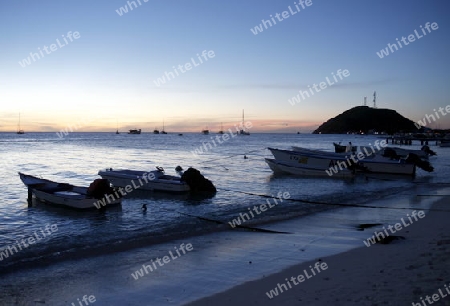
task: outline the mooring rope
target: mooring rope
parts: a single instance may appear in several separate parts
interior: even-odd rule
[[[404,207],[394,207],[380,206],[360,204],[331,203],[327,202],[315,201],[303,199],[296,199],[290,198],[283,200],[289,201],[305,203],[309,204],[326,205],[333,206],[350,207],[371,208],[378,209],[403,210],[421,210],[424,208]],[[223,188],[218,188],[218,190],[228,191],[229,192],[233,192],[265,198],[278,199],[277,197],[269,195],[263,194],[259,194],[248,192],[236,190],[232,190]],[[428,209],[428,211],[450,212],[450,210],[432,209]],[[435,196],[449,196],[447,195],[432,195]],[[427,195],[416,195],[419,196],[429,196]]]
[[[183,215],[195,218],[197,218],[204,221],[213,222],[217,224],[225,224],[226,226],[226,222],[218,220],[208,218],[185,213],[176,210],[172,210],[161,208],[159,209],[170,212],[174,212]],[[234,226],[237,228],[240,228],[249,230],[253,231],[270,233],[285,234],[293,234],[289,232],[279,231],[277,231],[253,227],[235,224]]]

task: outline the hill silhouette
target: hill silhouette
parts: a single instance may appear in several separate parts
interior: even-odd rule
[[[413,121],[401,115],[394,110],[388,109],[377,109],[366,106],[358,106],[348,110],[337,116],[328,120],[321,125],[312,133],[317,134],[331,134],[354,133],[362,133],[375,132],[391,134],[398,132],[412,132],[417,131]]]

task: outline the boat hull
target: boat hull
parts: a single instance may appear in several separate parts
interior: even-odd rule
[[[180,181],[180,177],[166,175],[160,171],[148,171],[126,170],[107,170],[100,170],[98,173],[101,177],[109,180],[113,186],[120,187],[124,187],[130,186],[135,189],[173,193],[185,193],[190,191],[190,187],[187,183]]]
[[[301,176],[322,177],[346,178],[354,177],[354,173],[350,171],[345,169],[340,171],[336,173],[329,171],[329,175],[326,170],[322,169],[305,168],[303,167],[288,165],[278,162],[274,159],[264,159],[274,173],[284,173]]]
[[[392,162],[377,160],[379,161],[362,160],[359,164],[360,167],[365,169],[364,172],[377,173],[387,174],[410,175],[415,175],[416,169],[416,165],[411,163],[405,163],[401,161],[392,161]]]
[[[338,160],[344,162],[347,160],[345,155],[335,153],[331,153],[315,154],[293,151],[275,149],[269,148],[275,159],[279,163],[295,167],[315,169],[324,171],[335,165]]]
[[[78,209],[91,209],[98,208],[95,204],[100,205],[98,202],[104,200],[94,198],[87,195],[88,189],[87,187],[82,187],[64,183],[60,183],[24,174],[19,172],[20,179],[31,191],[35,198],[42,202],[56,206],[68,207]],[[110,195],[110,201],[105,200],[103,206],[114,206],[121,203],[121,198]]]

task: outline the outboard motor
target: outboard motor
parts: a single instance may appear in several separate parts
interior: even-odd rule
[[[212,182],[204,177],[197,169],[193,168],[189,168],[189,169],[185,171],[182,175],[180,180],[186,182],[189,186],[192,192],[210,192],[215,193],[216,189]]]
[[[109,180],[105,179],[95,179],[90,185],[87,191],[87,195],[94,198],[98,199],[102,199],[105,195],[106,194],[111,194],[115,191],[114,190],[110,185],[110,184]]]
[[[421,150],[425,152],[429,155],[432,156],[436,155],[436,151],[435,153],[434,151],[430,149],[428,145],[423,145],[425,146],[422,146]]]
[[[428,172],[432,172],[434,171],[434,167],[427,161],[422,159],[417,155],[413,153],[409,153],[407,157],[406,158],[406,162],[414,163],[415,165],[423,170]]]

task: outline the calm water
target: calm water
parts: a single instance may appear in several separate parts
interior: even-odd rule
[[[28,133],[24,135],[9,133],[0,133],[0,159],[2,163],[0,193],[2,197],[0,204],[0,251],[21,239],[31,237],[33,233],[48,224],[57,224],[58,231],[40,242],[5,259],[0,264],[0,272],[10,268],[26,267],[33,264],[60,259],[82,257],[168,241],[188,235],[195,235],[228,228],[191,216],[197,216],[228,222],[249,207],[265,203],[266,199],[259,195],[276,195],[280,192],[290,192],[291,198],[343,204],[364,203],[398,193],[410,193],[419,185],[448,183],[450,172],[450,149],[431,146],[439,155],[430,159],[435,169],[435,173],[427,173],[419,169],[416,178],[385,179],[360,177],[353,180],[302,178],[290,176],[274,176],[264,161],[264,157],[271,157],[267,147],[288,148],[292,145],[331,150],[333,141],[351,142],[357,145],[368,145],[376,140],[376,136],[288,134],[257,134],[235,137],[205,153],[196,156],[191,152],[216,135],[186,134],[180,137],[176,134],[160,135],[148,134],[134,135],[106,133],[74,133],[60,140],[55,133]],[[155,166],[163,166],[168,174],[175,174],[174,168],[179,165],[186,169],[190,166],[197,168],[214,183],[219,190],[213,198],[200,198],[136,191],[124,200],[121,207],[102,212],[98,211],[81,212],[47,206],[38,202],[29,208],[26,201],[27,191],[17,175],[18,171],[58,181],[82,185],[87,185],[98,177],[96,172],[103,168],[127,168],[141,170],[154,170]],[[304,215],[321,210],[333,208],[332,206],[306,204],[296,201],[288,201],[267,211],[252,222],[253,226],[261,226],[265,223]],[[144,215],[140,209],[143,203],[148,203],[148,212]],[[420,149],[418,145],[408,148]]]

